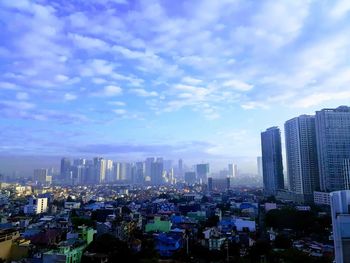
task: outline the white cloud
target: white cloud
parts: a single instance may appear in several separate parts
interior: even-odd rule
[[[69,77],[65,75],[61,74],[55,76],[55,80],[58,82],[65,82],[69,80]]]
[[[91,76],[93,77],[99,75],[108,75],[112,74],[114,69],[116,66],[115,64],[109,61],[100,59],[92,59],[85,64],[81,65],[81,74],[84,76]]]
[[[122,94],[122,88],[118,87],[120,86],[109,85],[107,86],[105,86],[101,91],[93,93],[92,95],[96,96],[105,97],[111,97],[118,96]]]
[[[183,78],[182,77],[182,81],[187,84],[192,85],[198,85],[202,83],[203,81],[199,79],[187,76]]]
[[[137,95],[137,96],[146,97],[154,97],[158,96],[158,93],[154,91],[148,91],[144,89],[138,88],[140,89],[131,89],[130,92],[131,92]]]
[[[293,105],[295,107],[307,108],[312,106],[316,106],[320,105],[325,102],[330,101],[335,101],[346,100],[350,99],[350,91],[342,91],[336,92],[332,91],[334,92],[319,92],[306,96],[305,96],[301,99],[297,100]]]
[[[121,101],[109,101],[108,104],[116,106],[124,106],[127,104],[125,102]]]
[[[113,112],[118,115],[124,115],[128,112],[124,109],[114,109]]]
[[[72,101],[77,99],[77,95],[70,93],[66,93],[64,96],[64,100],[68,101]]]
[[[29,95],[25,92],[17,92],[16,94],[16,98],[19,100],[25,100],[29,99]]]
[[[252,89],[253,87],[253,85],[245,83],[245,82],[236,79],[232,79],[232,80],[225,81],[223,84],[224,87],[228,87],[239,91],[248,91]]]
[[[16,84],[8,82],[0,82],[0,89],[16,90],[18,89],[18,86]]]
[[[109,45],[104,41],[100,39],[76,34],[69,33],[68,36],[74,43],[78,48],[89,50],[96,50],[96,49],[104,51],[108,51],[109,47]]]
[[[103,84],[107,83],[107,80],[106,80],[102,78],[92,78],[92,82],[96,84]]]
[[[350,10],[350,2],[347,0],[338,0],[330,11],[330,16],[335,19],[340,19],[344,17]]]

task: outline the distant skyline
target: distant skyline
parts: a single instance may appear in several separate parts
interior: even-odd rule
[[[224,163],[241,159],[248,171],[256,169],[256,156],[260,156],[260,132],[271,126],[278,126],[283,130],[284,121],[303,114],[313,114],[317,110],[349,104],[350,96],[350,1],[275,1],[211,0],[195,1],[59,0],[1,0],[0,6],[0,156],[2,165],[6,165],[5,156],[47,156],[51,158],[89,156],[100,156],[123,160],[140,160],[150,156],[163,156],[168,159],[182,158],[186,162],[204,161]]]

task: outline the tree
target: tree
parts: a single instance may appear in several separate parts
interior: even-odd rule
[[[216,215],[208,217],[205,223],[205,226],[208,227],[212,227],[217,226],[217,225],[219,221],[219,217]]]
[[[275,241],[275,247],[281,249],[287,249],[291,248],[292,244],[292,242],[290,238],[285,235],[279,234],[281,235],[277,235]]]
[[[91,242],[85,250],[91,253],[94,253],[106,255],[108,259],[108,262],[117,262],[123,259],[127,259],[131,262],[136,262],[133,259],[133,255],[126,242],[121,241],[115,237],[109,234],[103,234],[95,239],[93,242]],[[100,259],[98,258],[83,256],[81,263],[95,263],[100,262]]]

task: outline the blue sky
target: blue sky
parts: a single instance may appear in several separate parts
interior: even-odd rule
[[[260,132],[270,126],[283,126],[284,121],[303,113],[310,114],[319,109],[348,103],[350,99],[350,1],[273,1],[221,0],[182,1],[72,0],[51,1],[1,0],[0,5],[0,154],[89,156],[98,155],[129,159],[142,158],[149,155],[162,155],[169,158],[181,157],[196,160],[231,159],[256,156],[260,154]]]

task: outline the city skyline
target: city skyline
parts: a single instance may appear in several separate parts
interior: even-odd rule
[[[269,127],[278,125],[282,130],[285,120],[304,114],[312,114],[317,110],[345,105],[350,97],[348,89],[349,64],[346,58],[350,49],[348,12],[350,8],[346,1],[326,2],[321,5],[314,1],[272,2],[209,1],[177,2],[154,1],[145,3],[136,1],[112,0],[101,0],[88,3],[84,1],[6,1],[1,1],[0,26],[1,45],[0,106],[1,134],[0,155],[47,156],[110,156],[114,158],[139,159],[155,154],[171,159],[214,161],[220,159],[231,160],[248,158],[252,168],[260,151],[259,133]]]

